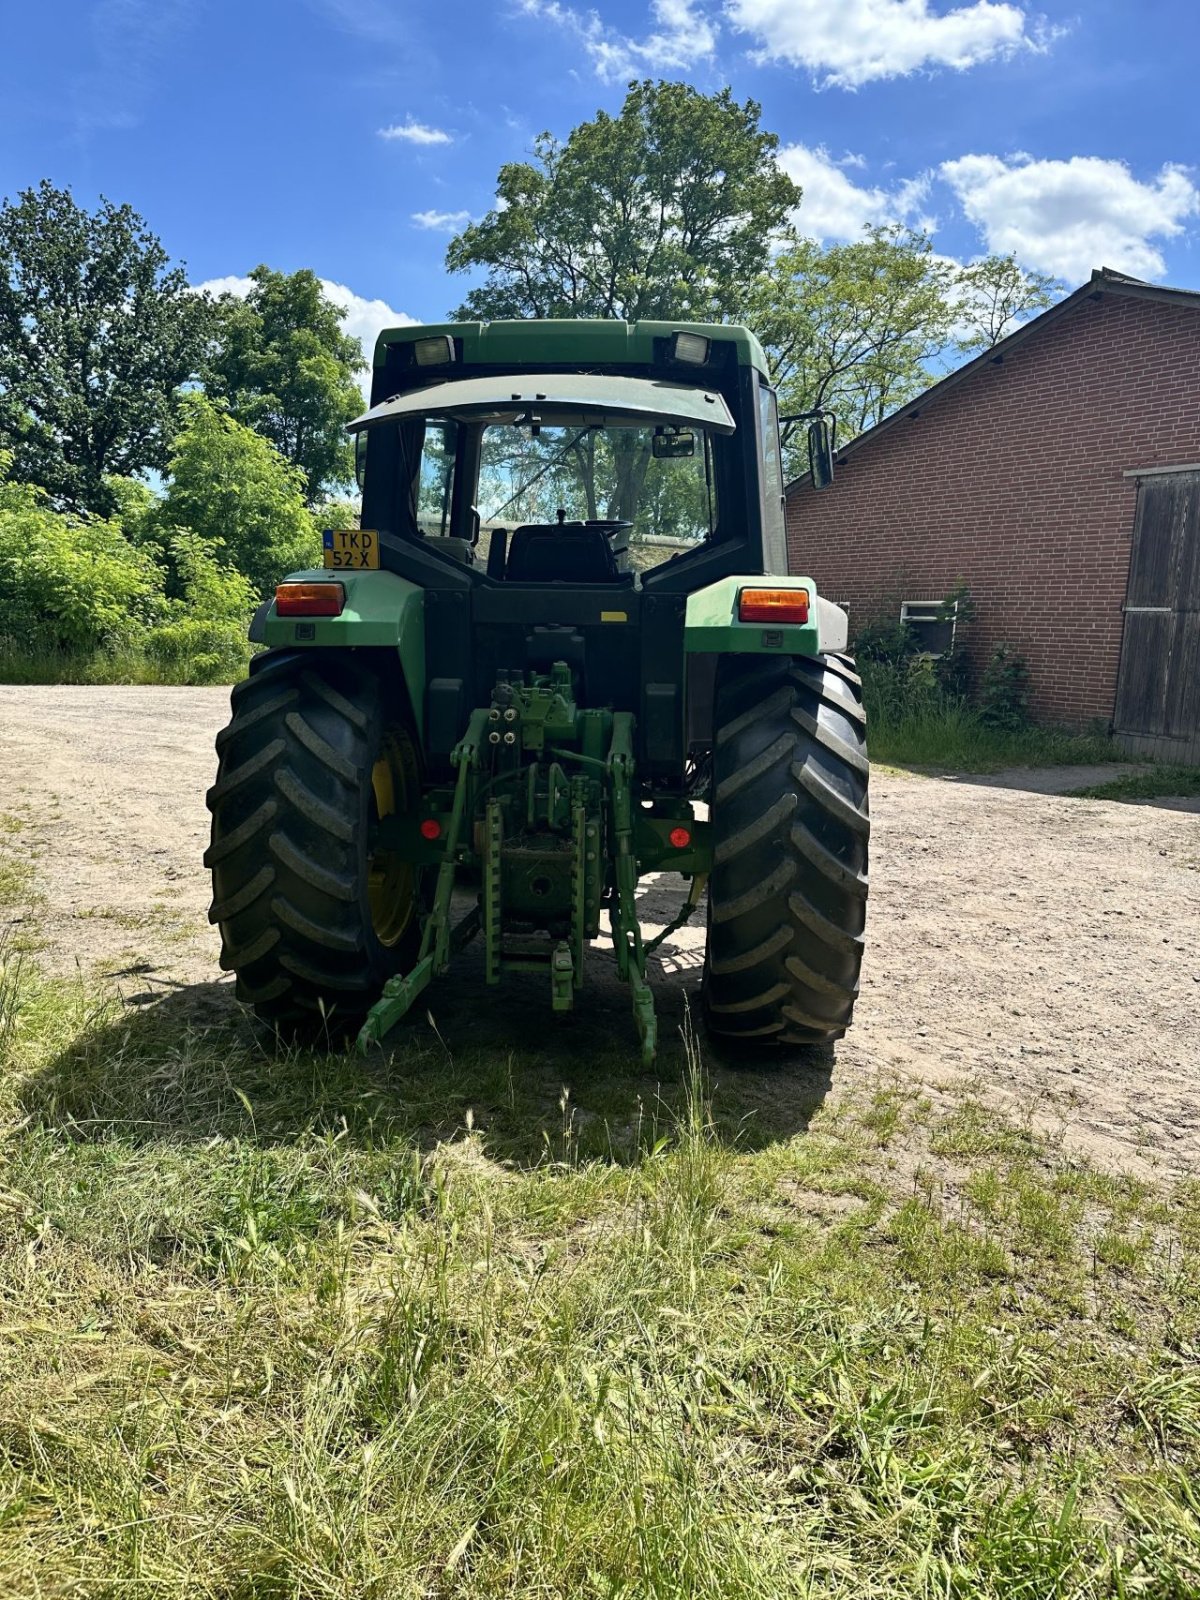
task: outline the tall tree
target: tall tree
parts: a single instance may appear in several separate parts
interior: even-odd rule
[[[827,408],[837,412],[840,438],[851,437],[880,420],[930,382],[927,364],[949,343],[953,322],[954,265],[935,255],[928,235],[898,226],[876,226],[860,240],[825,248],[808,238],[783,251],[755,287],[751,321],[767,348],[785,412]],[[791,442],[790,430],[784,429],[785,449]]]
[[[545,132],[535,141],[533,161],[504,164],[497,178],[497,207],[450,242],[446,260],[450,272],[485,271],[485,283],[470,291],[454,315],[466,318],[531,317],[664,317],[714,320],[740,312],[746,286],[766,265],[771,242],[799,200],[799,190],[776,164],[777,137],[759,128],[760,106],[753,101],[738,105],[728,89],[708,97],[687,84],[645,81],[631,84],[619,116],[602,113],[575,128],[564,143]]]
[[[353,465],[344,425],[362,410],[362,397],[354,375],[364,361],[360,343],[341,329],[345,311],[327,297],[316,274],[306,269],[288,275],[260,265],[250,275],[253,284],[245,298],[226,293],[217,300],[212,346],[204,369],[205,389],[239,421],[263,434],[288,461],[303,472],[307,499],[312,504],[327,491],[352,482]]]
[[[992,255],[973,262],[961,269],[956,280],[957,326],[955,344],[960,353],[967,354],[989,349],[1010,333],[1023,321],[1053,304],[1065,291],[1061,282],[1049,276],[1022,268],[1012,256]]]
[[[320,540],[313,517],[305,506],[303,474],[255,430],[240,424],[204,395],[195,394],[184,397],[184,424],[177,437],[166,494],[144,535],[169,554],[172,541],[181,529],[197,536],[216,561],[230,564],[250,580],[258,594],[266,596],[287,572],[320,564]]]
[[[175,427],[177,389],[196,372],[207,314],[206,304],[189,290],[183,267],[172,266],[160,242],[128,205],[117,206],[104,199],[93,214],[78,206],[70,193],[44,181],[0,207],[0,444],[13,452],[15,477],[44,487],[59,505],[107,514],[114,506],[106,475],[124,476],[165,465]]]

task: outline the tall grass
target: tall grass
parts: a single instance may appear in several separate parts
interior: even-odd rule
[[[1106,734],[1076,732],[1033,725],[1010,728],[991,726],[984,712],[970,704],[965,696],[945,689],[934,675],[931,662],[923,656],[897,662],[860,659],[871,758],[887,764],[969,772],[995,771],[1008,767],[1105,763],[1127,759]]]
[[[34,685],[57,684],[141,685],[197,685],[234,683],[245,675],[252,650],[240,627],[217,626],[217,630],[201,624],[199,633],[190,638],[177,628],[158,630],[158,636],[150,635],[144,644],[86,652],[24,648],[0,637],[0,683]]]
[[[252,1597],[841,1597],[1188,1596],[1200,1586],[1200,1397],[1187,1354],[1200,1341],[1200,1189],[1159,1190],[1071,1166],[1030,1131],[968,1102],[938,1112],[893,1083],[779,1125],[775,1139],[739,1134],[751,1104],[810,1104],[807,1069],[711,1082],[691,1036],[663,1061],[661,1093],[616,1053],[564,1091],[554,1053],[457,1063],[418,1036],[384,1067],[348,1056],[273,1055],[217,991],[131,1011],[84,988],[50,987],[28,965],[0,989],[0,1302],[0,1593]]]

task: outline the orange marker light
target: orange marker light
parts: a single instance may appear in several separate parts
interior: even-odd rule
[[[741,622],[785,624],[806,624],[809,619],[809,593],[805,588],[747,588],[739,591],[738,616]]]
[[[278,616],[295,617],[332,617],[341,615],[345,604],[345,588],[340,582],[292,582],[279,584],[276,589],[276,611]]]
[[[435,818],[426,818],[419,824],[419,832],[424,839],[431,841],[438,839],[442,831],[440,822]]]
[[[668,836],[670,845],[677,849],[685,849],[691,844],[692,838],[690,831],[685,827],[680,826],[672,829]]]

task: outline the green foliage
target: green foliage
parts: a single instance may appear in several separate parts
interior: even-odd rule
[[[936,254],[928,234],[896,225],[870,227],[862,240],[824,248],[813,239],[801,239],[780,254],[755,286],[750,319],[767,349],[784,414],[826,407],[837,413],[840,439],[847,440],[876,422],[929,384],[928,364],[948,342],[953,321],[952,266]],[[784,427],[784,443],[794,457],[800,435],[794,427]]]
[[[352,450],[343,429],[364,407],[355,375],[364,360],[360,344],[341,330],[345,311],[327,298],[315,273],[305,269],[289,275],[259,265],[250,275],[253,287],[245,298],[224,294],[216,302],[211,344],[203,372],[208,395],[224,404],[235,419],[268,439],[285,459],[303,474],[304,493],[311,504],[329,489],[353,482]]]
[[[245,621],[183,616],[150,630],[144,639],[143,649],[147,659],[157,667],[161,681],[184,681],[197,684],[232,682],[244,675],[249,659]]]
[[[766,348],[785,414],[827,407],[837,414],[839,440],[846,443],[931,385],[947,352],[973,353],[1005,336],[1020,320],[1050,304],[1056,292],[1051,280],[1025,273],[1010,257],[988,257],[963,269],[938,254],[927,231],[893,224],[869,227],[860,240],[825,247],[811,238],[799,238],[775,258],[770,271],[756,279],[749,298],[748,318]],[[793,425],[783,428],[784,454],[791,474],[807,471],[802,431]]]
[[[84,653],[127,645],[164,613],[159,571],[148,552],[135,548],[125,538],[118,523],[82,514],[73,517],[54,512],[43,490],[7,480],[11,457],[0,451],[0,593],[4,596],[0,624],[6,637],[27,650]]]
[[[687,84],[645,81],[632,84],[616,118],[603,112],[576,127],[564,143],[545,132],[535,142],[533,162],[505,163],[497,178],[498,206],[451,241],[446,260],[449,271],[487,274],[453,315],[464,318],[547,317],[667,317],[709,320],[735,314],[744,302],[746,286],[767,266],[769,248],[800,193],[776,163],[777,138],[759,127],[760,108],[753,100],[739,106],[728,89],[706,96]]]
[[[980,717],[985,726],[1005,731],[1016,731],[1028,725],[1030,669],[1024,657],[1010,645],[1000,643],[994,649],[985,667],[980,684],[979,699]]]
[[[1166,797],[1175,798],[1187,798],[1200,797],[1200,766],[1181,766],[1168,764],[1154,767],[1147,771],[1139,772],[1102,784],[1069,791],[1075,797],[1134,802]]]
[[[155,530],[153,497],[138,485],[119,480],[112,486],[141,542],[133,542],[117,520],[55,512],[43,490],[6,480],[9,457],[0,451],[0,592],[5,598],[0,620],[0,682],[228,682],[243,674],[249,654],[245,628],[256,597],[250,581],[218,560],[218,551],[190,530]]]
[[[955,347],[961,354],[972,355],[988,349],[1012,332],[1019,323],[1048,308],[1064,293],[1064,286],[1059,280],[1021,267],[1012,255],[992,256],[980,259],[959,270],[955,278],[956,330]]]
[[[966,585],[960,583],[943,601],[938,620],[956,619],[954,647],[935,658],[923,650],[917,631],[888,614],[866,623],[852,645],[861,672],[872,758],[879,762],[963,771],[991,771],[1010,766],[1039,766],[1121,760],[1107,734],[1084,734],[1033,727],[1028,718],[1028,666],[1006,645],[997,648],[983,677],[977,704],[969,697],[967,639],[977,608]]]
[[[265,597],[288,571],[321,564],[320,537],[305,501],[303,472],[285,460],[264,436],[234,419],[203,395],[188,395],[183,400],[184,424],[176,438],[166,495],[155,517],[159,539],[168,549],[177,529],[189,530],[216,561],[228,563],[248,579],[255,593]]]
[[[69,193],[45,181],[0,207],[0,446],[14,452],[16,477],[44,487],[58,505],[104,515],[113,514],[118,502],[107,478],[165,466],[175,422],[176,391],[196,370],[209,311],[204,301],[190,291],[183,267],[172,267],[159,241],[131,208],[102,201],[95,214],[81,209]]]

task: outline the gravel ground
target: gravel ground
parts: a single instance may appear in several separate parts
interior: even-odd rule
[[[881,771],[873,782],[873,885],[863,988],[854,1029],[839,1045],[832,1071],[834,1088],[900,1075],[938,1094],[964,1084],[1061,1132],[1066,1144],[1106,1164],[1134,1170],[1200,1171],[1200,815],[1182,802],[1135,804],[1067,799],[1061,790],[1104,780],[1104,769],[1063,769],[945,780]],[[207,1003],[231,1004],[217,967],[218,939],[207,923],[208,881],[200,861],[209,828],[203,795],[214,773],[213,738],[228,716],[227,689],[0,687],[0,820],[0,851],[31,866],[34,903],[15,917],[15,933],[51,972],[107,977],[135,1004],[192,985]],[[479,957],[462,956],[464,987],[435,986],[428,999],[446,1042],[518,1049],[550,1026],[549,1003],[530,982],[496,992],[468,986]],[[625,997],[602,945],[593,953],[594,980],[561,1037],[565,1073],[584,1076],[588,1051],[632,1031]],[[685,997],[696,995],[704,930],[688,928],[663,945],[654,972],[663,1036],[681,1020]],[[677,882],[649,883],[642,905],[648,928],[664,924],[678,900]],[[787,1094],[789,1078],[784,1072],[765,1079],[774,1093]]]

